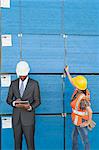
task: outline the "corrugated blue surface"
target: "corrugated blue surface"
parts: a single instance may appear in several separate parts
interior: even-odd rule
[[[41,105],[36,110],[37,113],[46,113],[44,114],[49,113],[49,114],[52,113],[59,113],[63,112],[63,108],[62,104],[63,104],[62,98],[63,94],[62,87],[62,80],[60,75],[56,76],[49,75],[43,76],[45,75],[37,75],[35,76],[31,76],[31,78],[36,80],[38,81],[40,85],[41,97]],[[1,98],[0,113],[10,113],[10,114],[12,113],[12,109],[6,102],[7,95],[8,91],[8,88],[2,87],[1,92]],[[12,76],[12,80],[14,80],[16,77],[17,76]]]
[[[98,100],[98,96],[97,92],[98,94],[99,84],[99,76],[93,75],[95,76],[91,75],[93,76],[88,75],[84,77],[86,77],[87,78],[88,82],[88,88],[90,92],[91,100],[91,105],[93,112],[99,112],[99,106]],[[64,107],[66,112],[71,112],[70,101],[71,101],[71,97],[75,88],[72,86],[67,78],[64,79],[65,83],[64,86],[65,84],[64,88],[65,86],[64,91]]]
[[[11,129],[7,128],[6,129],[2,129],[2,131],[1,138],[2,136],[1,141],[1,149],[4,150],[13,150],[14,148],[14,144],[13,131],[11,127]],[[6,143],[6,144],[5,145],[5,143]]]
[[[63,71],[64,65],[64,41],[62,36],[57,35],[51,36],[53,35],[23,35],[22,44],[22,57],[25,61],[26,59],[30,65],[31,69],[31,72],[42,73],[58,73]]]
[[[0,96],[1,96],[0,99],[0,114],[12,114],[12,107],[6,103],[6,99],[8,94],[8,87],[1,87]],[[15,75],[11,75],[11,80],[15,80],[16,78],[16,76]]]
[[[99,120],[98,122],[99,118],[99,115],[94,114],[93,116],[93,120],[96,122],[96,126],[93,130],[88,132],[89,141],[90,145],[90,150],[98,150],[99,148],[99,143],[98,141],[99,137],[99,133],[98,135],[99,130],[98,125],[99,127]],[[66,137],[65,141],[66,145],[66,150],[72,150],[72,131],[74,126],[73,125],[71,121],[71,118],[69,114],[66,119]],[[82,144],[80,136],[78,136],[78,144],[79,148],[77,149],[84,150],[83,144]]]
[[[2,57],[1,62],[2,60],[1,68],[1,72],[13,72],[11,73],[15,72],[15,70],[17,62],[19,62],[20,58],[20,54],[19,43],[18,35],[12,35],[12,46],[6,47],[2,47]]]
[[[35,139],[35,148],[38,150],[63,150],[64,148],[63,130],[63,119],[62,117],[48,116],[37,116],[36,118],[36,122]],[[14,148],[13,132],[12,128],[10,129],[2,129],[2,150],[13,150]],[[25,140],[23,140],[23,148],[21,149],[25,150],[27,149],[26,146]]]
[[[87,35],[94,34],[99,35],[99,24],[97,20],[98,20],[99,16],[99,11],[98,7],[99,3],[98,0],[91,0],[93,1],[87,0],[81,0],[83,1],[75,0],[65,0],[63,6],[63,2],[60,0],[56,0],[52,1],[48,0],[44,1],[45,0],[18,0],[16,0],[11,1],[11,8],[2,11],[3,17],[2,22],[3,22],[2,26],[3,28],[2,33],[8,32],[15,33],[20,31],[21,30],[23,33],[44,34],[52,34],[61,33],[62,31],[62,26],[64,27],[65,33],[72,34],[89,34]],[[61,18],[63,15],[63,19]],[[20,29],[20,25],[22,28]]]
[[[40,76],[33,76],[32,78],[37,80],[38,81],[39,81],[41,93],[41,104],[39,108],[38,107],[36,112],[39,113],[46,113],[44,114],[49,113],[49,114],[52,113],[59,113],[63,112],[63,107],[62,103],[63,105],[62,96],[63,98],[62,83],[61,76],[59,75],[60,76],[56,75],[58,76],[53,75],[55,76],[50,75],[48,76],[49,75],[43,76],[44,75]]]
[[[95,35],[99,35],[99,22],[97,21],[99,17],[99,1],[97,0],[80,0],[82,1],[76,0],[65,0],[64,3],[64,23],[65,33],[72,34],[80,34],[85,35],[83,34],[87,35],[85,34],[92,35],[90,34]]]
[[[67,37],[66,48],[67,46],[66,53],[66,65],[67,63],[70,67],[70,71],[72,72],[83,73],[91,73],[89,72],[94,73],[99,72],[99,58],[98,60],[99,56],[99,41],[98,43],[99,39],[99,36],[69,36]]]
[[[46,117],[48,116],[42,117],[39,116],[35,119],[37,119],[36,122],[36,137],[35,135],[36,141],[35,140],[36,144],[36,149],[39,150],[63,150],[64,148],[64,140],[63,135],[64,133],[63,124],[64,126],[63,119],[62,117],[58,117],[57,115],[57,117],[53,116],[52,117],[50,116]]]
[[[66,144],[65,150],[72,150],[72,135],[73,125],[72,124],[70,115],[68,115],[66,119],[65,117],[66,121],[65,119],[66,122],[65,127],[65,146]]]
[[[4,150],[14,150],[14,138],[13,129],[11,128],[4,128],[2,127],[1,132],[1,149]],[[23,136],[22,149],[25,150],[27,149],[26,144],[26,140],[25,142],[24,134]],[[7,116],[9,117],[1,117],[1,121],[3,121],[3,120],[8,118],[12,116]],[[2,126],[2,123],[1,125]]]
[[[25,33],[39,34],[43,34],[47,33],[52,34],[60,33],[61,31],[61,0],[53,0],[55,1],[46,0],[48,1],[44,0],[21,0],[21,4],[22,8],[21,6],[22,14],[22,32]]]
[[[1,114],[6,113],[12,113],[12,107],[7,104],[6,101],[8,90],[8,88],[2,88],[1,90],[1,94],[0,107],[0,112]]]
[[[71,71],[72,72],[76,72],[87,73],[98,72],[98,66],[99,64],[98,57],[99,42],[98,44],[99,37],[97,36],[69,36],[67,37],[66,48],[66,57],[64,54],[64,42],[62,36],[46,36],[42,35],[42,36],[27,35],[23,35],[22,44],[22,57],[29,62],[31,68],[31,72],[37,72],[35,73],[46,72],[62,72],[64,67],[64,58],[66,58],[66,64],[70,65]],[[12,40],[13,46],[11,47],[3,47],[2,52],[2,72],[15,72],[16,63],[19,61],[20,57],[19,40],[18,35],[12,35]]]
[[[98,135],[99,131],[99,114],[95,115],[94,113],[93,118],[93,119],[96,123],[96,125],[94,129],[90,132],[89,133],[89,138],[91,150],[98,150],[99,148],[99,133]]]
[[[14,150],[14,140],[13,129],[11,128],[7,128],[3,129],[2,127],[2,131],[1,138],[2,136],[1,141],[1,149],[4,150]],[[26,142],[24,137],[23,135],[23,139],[22,148],[23,150],[27,150]],[[9,139],[9,137],[10,137],[10,138]],[[6,144],[5,145],[5,143],[6,143]]]
[[[28,61],[30,65],[31,69],[31,72],[35,73],[56,73],[63,72],[64,64],[64,58],[66,59],[66,63],[70,66],[72,72],[79,73],[77,72],[84,73],[98,73],[99,59],[98,60],[99,54],[98,55],[99,43],[99,37],[97,36],[69,36],[67,37],[66,46],[66,54],[65,56],[64,47],[64,40],[61,36],[53,35],[55,36],[49,35],[50,36],[40,35],[23,35],[22,42],[22,58]],[[2,64],[1,71],[4,72],[15,72],[15,69],[16,65],[20,58],[20,50],[19,39],[18,35],[12,35],[12,43],[13,43],[12,47],[3,47],[2,50]]]
[[[2,9],[2,13],[1,24],[2,34],[8,34],[6,33],[15,34],[20,32],[20,0],[13,0],[11,1],[11,5],[10,10],[8,7],[7,9],[3,8]]]

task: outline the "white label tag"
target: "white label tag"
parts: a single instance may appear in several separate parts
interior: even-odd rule
[[[11,75],[1,75],[1,87],[9,87],[11,83]]]
[[[0,0],[0,7],[5,8],[10,8],[10,0]]]
[[[12,128],[12,117],[2,117],[2,128]]]
[[[8,46],[12,46],[12,40],[11,35],[3,35],[1,36],[2,44],[3,47]]]

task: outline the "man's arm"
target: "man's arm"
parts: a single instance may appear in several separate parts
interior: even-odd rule
[[[14,97],[13,90],[13,82],[11,82],[11,84],[9,88],[8,94],[6,102],[10,105],[13,106],[13,95]]]
[[[26,110],[32,111],[31,110],[36,108],[37,107],[41,104],[40,99],[40,92],[39,83],[37,82],[33,83],[35,84],[34,87],[35,85],[34,89],[34,93],[33,102],[31,103],[30,101],[30,108]]]
[[[35,82],[34,93],[34,99],[32,105],[33,110],[34,109],[40,105],[41,104],[40,99],[40,92],[39,83],[37,82]]]

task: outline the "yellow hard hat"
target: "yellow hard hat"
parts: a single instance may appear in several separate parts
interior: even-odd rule
[[[80,75],[78,76],[77,76],[73,78],[72,79],[74,86],[80,90],[85,90],[87,87],[87,80],[84,76]]]

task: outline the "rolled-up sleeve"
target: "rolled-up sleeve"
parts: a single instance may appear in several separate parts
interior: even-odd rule
[[[89,106],[90,106],[90,102],[86,100],[82,100],[80,103],[80,108],[83,110],[87,109],[85,108]]]

